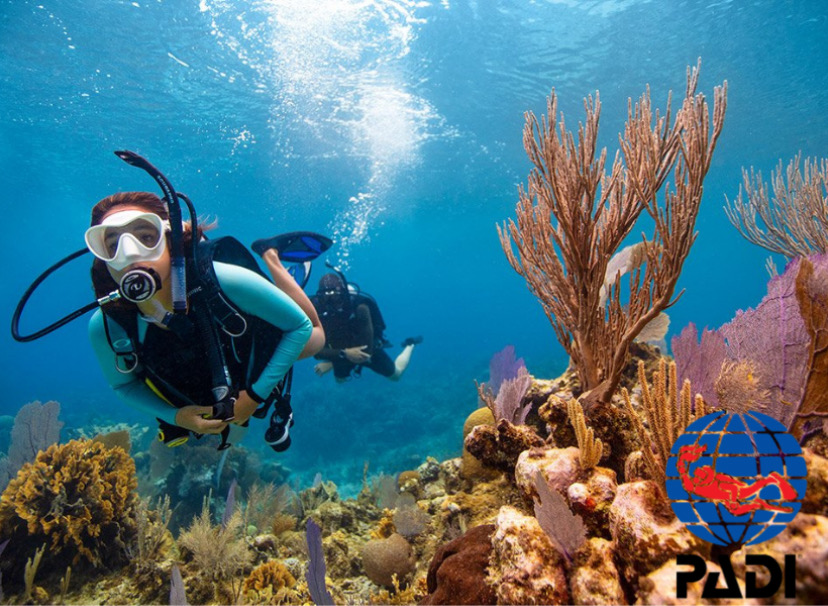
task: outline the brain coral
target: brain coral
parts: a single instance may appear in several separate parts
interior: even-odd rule
[[[0,540],[11,538],[8,548],[15,547],[23,560],[33,545],[47,544],[47,557],[71,559],[73,565],[84,559],[96,567],[105,562],[109,565],[124,560],[126,547],[136,534],[137,483],[134,462],[121,447],[109,448],[100,442],[85,440],[74,440],[66,444],[56,444],[37,454],[35,461],[24,465],[0,497]]]
[[[361,553],[365,572],[367,577],[376,584],[387,587],[393,587],[393,576],[396,575],[401,586],[405,583],[409,574],[413,572],[415,563],[412,557],[410,544],[400,535],[395,533],[388,538],[368,541],[363,547]]]

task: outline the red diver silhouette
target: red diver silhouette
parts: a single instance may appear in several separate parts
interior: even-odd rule
[[[797,492],[784,477],[775,472],[750,484],[724,473],[717,473],[710,465],[696,466],[691,477],[688,470],[689,464],[698,460],[706,451],[706,446],[693,444],[680,447],[677,466],[683,487],[687,492],[704,498],[721,502],[730,513],[738,516],[757,510],[775,511],[785,513],[793,512],[792,508],[772,504],[758,497],[759,492],[768,485],[776,485],[780,490],[782,499],[788,501],[797,499]]]

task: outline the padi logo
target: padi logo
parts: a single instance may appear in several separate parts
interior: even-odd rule
[[[779,534],[799,511],[806,489],[806,466],[800,445],[779,421],[761,413],[729,414],[718,410],[693,422],[673,445],[666,471],[667,494],[676,515],[689,531],[703,540],[732,551],[744,545],[754,545],[768,540]],[[783,567],[769,555],[748,555],[745,559],[746,566],[764,566],[771,578],[763,587],[757,587],[757,572],[747,571],[745,581],[746,597],[771,597],[778,591],[784,579],[785,597],[794,597],[795,581],[795,555],[786,555]],[[741,592],[728,557],[719,560],[726,588],[717,588],[719,573],[712,571],[706,580],[702,598],[742,598]],[[677,598],[687,597],[687,584],[704,578],[706,567],[704,559],[691,553],[677,557],[677,564],[693,566],[691,571],[677,572]]]

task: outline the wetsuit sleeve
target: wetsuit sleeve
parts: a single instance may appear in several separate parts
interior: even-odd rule
[[[92,317],[88,327],[91,344],[107,381],[121,400],[128,405],[152,417],[157,418],[174,425],[177,409],[167,403],[158,396],[141,380],[133,373],[120,373],[116,367],[116,357],[109,345],[105,330],[103,313],[98,309]]]
[[[314,357],[322,360],[333,361],[341,357],[342,349],[336,349],[326,344]]]
[[[252,397],[266,398],[276,386],[299,356],[310,337],[312,330],[311,321],[298,305],[287,295],[266,279],[252,271],[236,265],[214,262],[217,277],[223,292],[241,311],[259,318],[281,330],[283,335],[272,356],[259,377],[253,379],[251,386],[253,392]]]

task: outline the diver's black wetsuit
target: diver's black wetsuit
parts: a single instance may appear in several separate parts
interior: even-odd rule
[[[332,363],[335,377],[339,379],[346,379],[356,367],[366,367],[383,376],[390,377],[395,373],[395,365],[383,348],[381,335],[375,333],[375,326],[369,307],[364,304],[358,304],[350,314],[347,308],[336,312],[320,314],[320,319],[326,335],[326,345],[315,357]],[[364,351],[372,356],[366,363],[355,364],[344,357],[344,348],[368,346]]]

